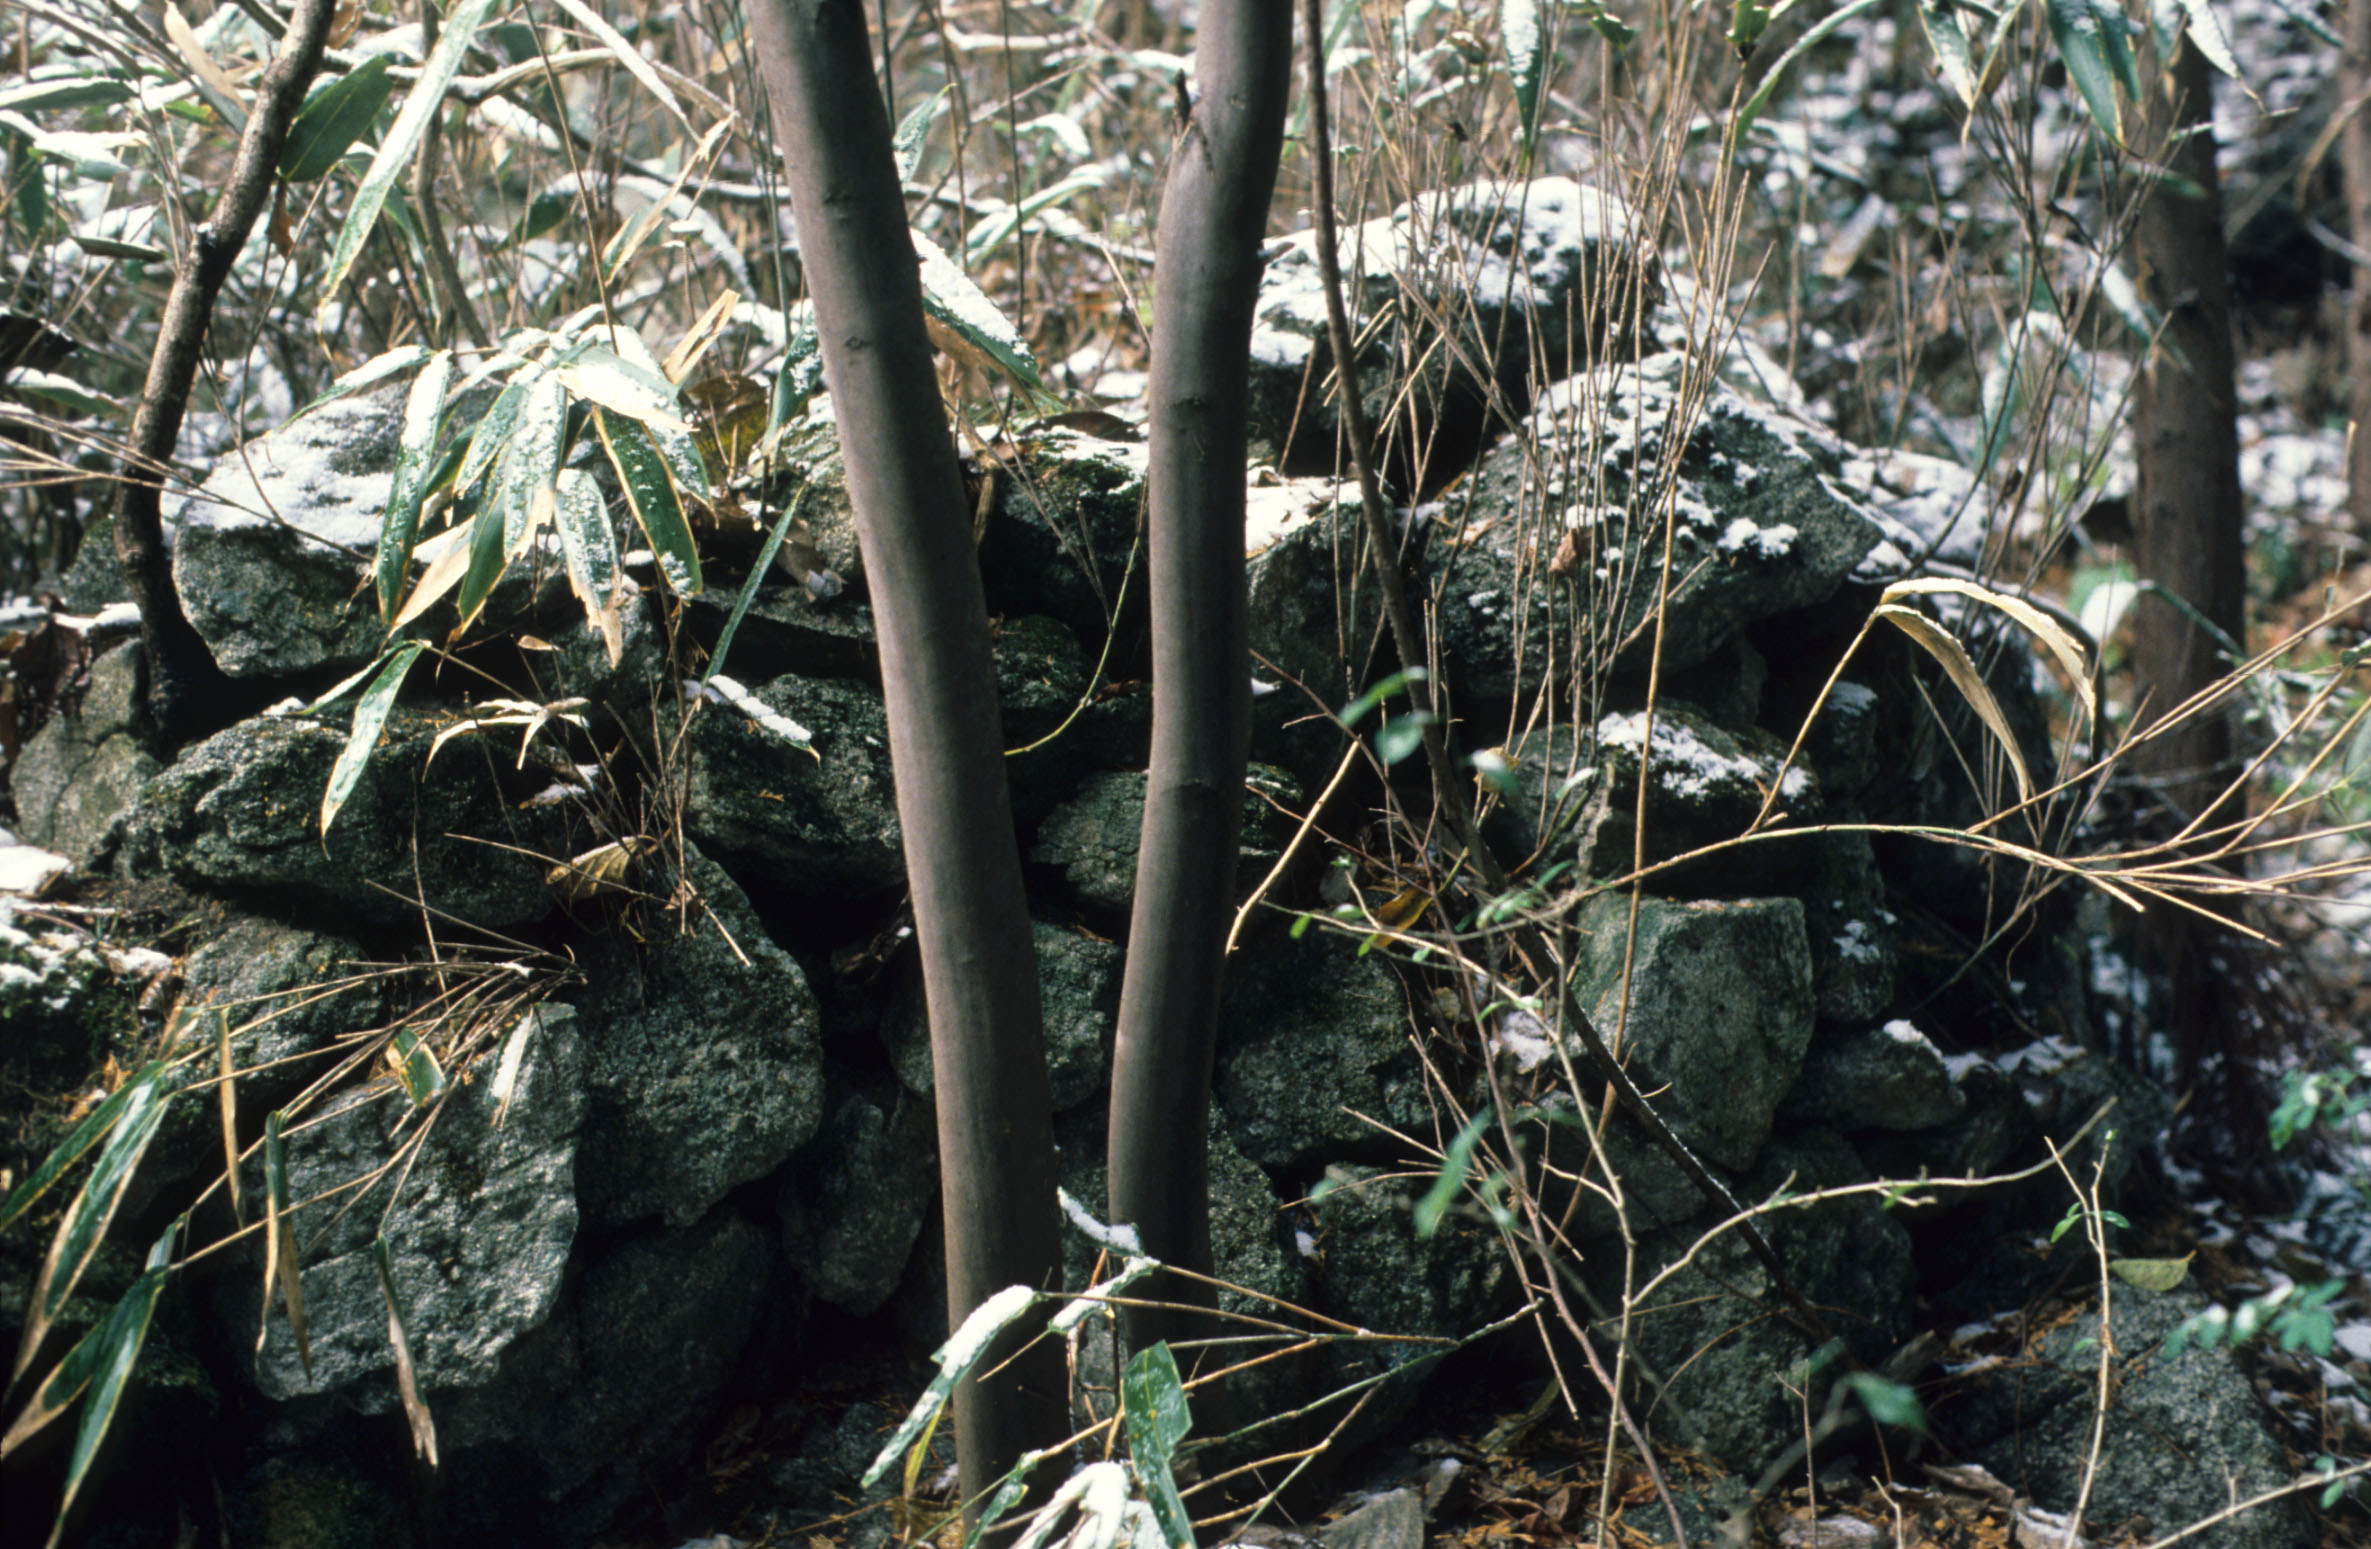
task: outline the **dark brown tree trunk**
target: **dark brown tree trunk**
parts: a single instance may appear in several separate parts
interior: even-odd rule
[[[2135,236],[2136,257],[2167,320],[2161,340],[2141,370],[2134,394],[2136,458],[2136,569],[2155,589],[2135,606],[2133,656],[2139,730],[2169,721],[2183,703],[2230,670],[2226,642],[2245,641],[2243,507],[2238,474],[2234,350],[2207,61],[2186,39],[2150,94],[2149,145],[2162,145],[2170,177],[2154,186],[2140,207]],[[2245,1109],[2242,1029],[2227,957],[2231,935],[2189,911],[2160,904],[2151,908],[2143,943],[2172,990],[2166,1009],[2187,1084],[2207,1083]],[[2136,750],[2132,766],[2159,805],[2166,832],[2202,835],[2244,816],[2244,794],[2231,790],[2238,763],[2230,701],[2171,723]]]
[[[1207,1116],[1225,939],[1231,918],[1248,741],[1250,670],[1244,618],[1248,348],[1270,198],[1276,179],[1291,72],[1291,8],[1279,0],[1204,0],[1197,31],[1196,74],[1202,94],[1177,134],[1158,224],[1156,312],[1151,361],[1148,530],[1154,698],[1153,738],[1109,1109],[1109,1202],[1114,1221],[1134,1224],[1149,1255],[1206,1274],[1211,1270],[1207,1189]],[[1182,1333],[1179,1317],[1139,1308],[1126,1316],[1132,1348]],[[1153,1297],[1207,1303],[1208,1289],[1165,1277]]]
[[[116,550],[141,614],[150,710],[166,740],[180,742],[231,720],[226,679],[189,621],[175,589],[162,524],[161,501],[217,299],[270,196],[289,127],[318,69],[335,6],[332,0],[300,0],[282,42],[261,77],[228,181],[209,219],[194,231],[171,288],[127,445],[121,503],[115,525]]]
[[[2371,0],[2350,0],[2339,84],[2340,108],[2354,107],[2341,133],[2340,155],[2350,219],[2350,234],[2357,251],[2371,252],[2371,101],[2364,100],[2371,95]],[[2350,271],[2347,341],[2351,388],[2352,429],[2347,468],[2351,513],[2357,534],[2371,538],[2371,271],[2358,265]]]
[[[749,0],[748,16],[771,105],[840,434],[880,646],[898,806],[931,1027],[951,1324],[1007,1285],[1056,1288],[1059,1264],[1049,1097],[1042,1050],[1033,941],[1010,810],[987,620],[960,477],[926,338],[918,272],[861,0]],[[957,1389],[955,1411],[963,1495],[973,1508],[1026,1449],[1053,1444],[1068,1428],[1060,1346],[1041,1340],[1031,1353]],[[1019,1329],[979,1369],[993,1368],[1017,1349]]]

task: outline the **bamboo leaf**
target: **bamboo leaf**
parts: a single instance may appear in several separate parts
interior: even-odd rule
[[[619,62],[648,91],[689,131],[691,125],[673,92],[647,59],[643,57],[630,41],[596,11],[579,0],[557,0],[558,4],[587,29]]]
[[[1040,1295],[1023,1284],[1001,1290],[976,1307],[935,1355],[938,1372],[901,1425],[876,1456],[860,1483],[868,1490],[895,1468],[909,1446],[933,1423],[961,1378],[982,1358],[999,1335],[1038,1302]]]
[[[466,542],[453,551],[461,557],[460,583],[456,603],[459,616],[450,638],[456,639],[468,629],[508,563],[505,548],[506,525],[502,503],[490,497],[480,506],[471,521]]]
[[[390,1245],[382,1232],[374,1239],[374,1265],[388,1312],[389,1336],[394,1358],[399,1392],[409,1423],[416,1454],[434,1468],[440,1461],[432,1416],[419,1394],[402,1302],[394,1285]]]
[[[246,126],[246,112],[236,82],[210,54],[177,3],[167,0],[162,13],[163,29],[192,72],[185,78],[233,134],[243,134]]]
[[[1544,82],[1550,72],[1552,41],[1548,26],[1548,11],[1536,0],[1500,0],[1500,29],[1518,109],[1523,155],[1528,162],[1536,147]]]
[[[674,416],[672,420],[639,416],[650,439],[673,476],[678,489],[707,502],[716,498],[695,435],[680,416],[680,395],[671,377],[639,334],[623,328],[612,331],[618,356],[640,369],[646,378],[664,385]]]
[[[1413,1209],[1413,1224],[1418,1239],[1429,1239],[1437,1233],[1440,1223],[1461,1192],[1471,1165],[1472,1155],[1490,1118],[1490,1112],[1486,1109],[1476,1113],[1460,1130],[1445,1152],[1442,1166],[1433,1184]]]
[[[1166,1342],[1159,1342],[1137,1353],[1129,1362],[1122,1379],[1122,1395],[1132,1463],[1156,1521],[1171,1549],[1194,1549],[1192,1521],[1178,1493],[1171,1467],[1175,1447],[1191,1429],[1191,1417],[1177,1365]]]
[[[278,167],[282,177],[291,182],[309,182],[324,176],[369,129],[392,93],[394,83],[389,74],[389,60],[385,54],[373,54],[353,71],[333,80],[308,96],[290,127]]]
[[[93,1336],[98,1343],[91,1364],[91,1390],[69,1462],[57,1518],[49,1542],[53,1549],[64,1529],[65,1519],[117,1408],[125,1382],[136,1363],[169,1269],[172,1245],[182,1229],[185,1220],[175,1222],[152,1249],[144,1269]]]
[[[385,1051],[385,1057],[412,1106],[418,1108],[430,1105],[446,1090],[446,1078],[431,1048],[409,1027],[394,1032]]]
[[[622,357],[617,351],[597,344],[587,344],[556,368],[553,373],[576,397],[646,423],[687,433],[692,428],[680,413],[675,386],[669,379]]]
[[[2215,15],[2209,0],[2169,0],[2176,6],[2192,42],[2212,66],[2234,80],[2241,79],[2241,73],[2229,35],[2219,18]]]
[[[346,742],[333,765],[322,799],[320,826],[323,846],[335,818],[357,787],[406,676],[424,648],[419,641],[405,641],[389,652],[356,706]]]
[[[497,465],[523,409],[529,388],[541,373],[541,368],[527,367],[516,373],[497,396],[475,428],[452,486],[456,494],[467,491],[479,478]]]
[[[1974,110],[1980,100],[1978,71],[1970,42],[1959,20],[1952,0],[1919,0],[1918,14],[1938,68],[1946,82],[1969,110]]]
[[[584,608],[591,627],[603,637],[612,666],[622,659],[623,641],[621,620],[613,604],[617,594],[618,555],[605,501],[593,477],[580,469],[567,469],[560,473],[555,488],[555,515],[571,589]]]
[[[1880,596],[1880,603],[1893,603],[1910,596],[1944,594],[1960,596],[2003,613],[2027,630],[2050,652],[2072,684],[2088,715],[2096,719],[2097,708],[2088,656],[2080,642],[2055,619],[2026,600],[1970,581],[1938,577],[1907,580],[1889,585]]]
[[[424,345],[406,345],[381,353],[334,379],[322,392],[299,409],[290,418],[298,418],[330,403],[376,386],[382,382],[427,362],[434,352]]]
[[[2049,29],[2067,69],[2095,122],[2112,140],[2122,141],[2117,83],[2124,72],[2111,63],[2111,47],[2121,50],[2128,69],[2131,50],[2122,30],[2121,12],[2110,18],[2094,0],[2045,0],[2045,12]]]
[[[950,95],[950,88],[942,87],[907,113],[893,134],[893,155],[901,184],[914,178],[929,131],[946,105]]]
[[[1880,0],[1854,0],[1813,26],[1769,68],[1756,92],[1737,117],[1732,143],[1736,148],[1744,145],[1754,124],[1785,76],[1789,66],[1853,18],[1873,8]]]
[[[316,322],[326,330],[332,309],[387,199],[410,166],[433,115],[442,109],[445,92],[457,75],[492,0],[454,0],[436,44],[363,177],[341,227],[320,292]]]
[[[157,1132],[171,1094],[163,1086],[167,1066],[158,1061],[145,1068],[125,1089],[131,1094],[111,1130],[89,1177],[66,1212],[29,1297],[23,1334],[10,1382],[25,1372],[96,1250],[149,1143]]]
[[[259,1355],[265,1342],[275,1286],[284,1294],[289,1322],[307,1379],[312,1378],[297,1252],[290,1223],[290,1192],[282,1130],[284,1114],[276,1110],[267,1116],[265,1141],[266,1205],[266,1256],[261,1319],[256,1347]]]
[[[162,1067],[148,1067],[96,1106],[0,1204],[0,1229],[4,1229],[32,1206],[81,1155],[110,1131],[126,1108],[139,1096],[150,1075]]]
[[[458,583],[466,571],[471,556],[469,545],[464,541],[445,542],[426,569],[392,622],[391,629],[401,629],[419,618]],[[441,536],[459,539],[469,536],[470,532],[451,532]]]
[[[596,409],[594,421],[634,515],[653,548],[666,581],[681,595],[695,595],[702,587],[696,547],[677,498],[675,481],[644,427],[637,422]],[[697,463],[696,447],[691,456]]]
[[[562,458],[566,417],[566,393],[560,371],[538,375],[523,399],[519,417],[495,474],[492,504],[502,512],[502,554],[505,562],[525,552],[532,534],[535,496],[551,488]],[[465,585],[459,602],[465,616],[472,614],[484,598]],[[484,581],[489,590],[498,573]]]
[[[445,422],[444,401],[454,370],[454,357],[448,349],[433,354],[410,390],[376,560],[377,589],[383,618],[393,619],[404,578],[410,566],[422,506],[430,489],[435,450]]]
[[[2010,762],[2023,800],[2031,800],[2033,789],[2030,773],[2002,708],[1956,638],[1922,614],[1899,604],[1881,604],[1872,614],[1895,625],[1941,664],[1949,677],[2001,745]]]
[[[1073,1506],[1080,1520],[1062,1539],[1063,1549],[1114,1549],[1127,1522],[1131,1483],[1127,1469],[1115,1462],[1105,1461],[1087,1465],[1072,1475],[1041,1508],[1030,1530],[1015,1543],[1012,1549],[1045,1549]]]
[[[998,369],[1035,392],[1050,397],[1029,348],[1013,324],[944,251],[918,231],[910,234],[919,257],[925,314]]]

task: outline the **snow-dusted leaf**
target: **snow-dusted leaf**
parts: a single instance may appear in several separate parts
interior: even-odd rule
[[[428,361],[435,352],[425,345],[414,344],[397,347],[375,356],[336,378],[318,395],[299,408],[291,418],[300,417],[332,402],[372,388]]]
[[[910,234],[920,260],[925,313],[988,361],[1019,382],[1040,393],[1047,392],[1031,352],[1013,324],[943,250],[917,230]]]
[[[949,89],[943,87],[910,111],[900,122],[893,136],[893,154],[900,182],[911,181],[930,130],[949,100]]]
[[[376,559],[376,581],[382,617],[392,620],[411,559],[422,506],[429,490],[437,443],[445,422],[444,399],[453,374],[454,359],[450,350],[435,351],[409,392]]]
[[[2100,130],[2120,143],[2122,134],[2119,82],[2131,71],[2129,39],[2125,36],[2123,14],[2103,4],[2101,0],[2044,0],[2049,30],[2068,72]],[[2116,62],[2120,50],[2122,69]]]
[[[996,1338],[1040,1300],[1039,1293],[1024,1285],[1012,1285],[994,1294],[972,1311],[934,1357],[939,1370],[919,1400],[870,1465],[860,1484],[868,1490],[895,1468],[907,1449],[930,1427],[958,1383],[985,1354]]]
[[[331,770],[322,801],[320,828],[324,843],[335,817],[357,786],[408,672],[423,650],[421,642],[405,641],[388,653],[356,706],[347,740]]]
[[[1955,595],[2001,612],[2032,634],[2054,657],[2090,716],[2097,717],[2097,704],[2091,681],[2091,665],[2081,644],[2056,619],[2024,599],[1971,581],[1937,577],[1906,580],[1885,587],[1879,602],[1892,603],[1917,595]]]
[[[1979,75],[1970,42],[1957,14],[1953,0],[1918,0],[1918,14],[1938,67],[1946,82],[1967,108],[1973,110],[1979,102]]]
[[[652,436],[641,424],[597,408],[593,420],[635,517],[651,544],[667,584],[684,597],[696,594],[703,585],[694,539],[682,511],[671,466],[654,445]],[[690,453],[694,466],[698,461],[696,446]]]
[[[574,349],[552,373],[577,397],[649,424],[689,433],[690,426],[680,413],[675,387],[663,374],[654,373],[605,346],[593,342]]]
[[[339,295],[390,193],[411,165],[433,114],[442,111],[447,88],[459,73],[492,0],[454,0],[436,44],[363,177],[341,226],[327,271],[320,285],[317,321],[325,330]]]
[[[672,90],[654,67],[627,38],[591,7],[578,0],[556,0],[557,4],[583,25],[687,130],[691,126]]]

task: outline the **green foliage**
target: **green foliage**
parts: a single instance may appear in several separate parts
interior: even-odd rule
[[[2224,1344],[2235,1347],[2262,1333],[2271,1336],[2283,1351],[2305,1350],[2325,1359],[2333,1348],[2337,1322],[2328,1307],[2345,1289],[2345,1281],[2334,1279],[2307,1285],[2294,1282],[2241,1302],[2235,1310],[2214,1306],[2185,1320],[2167,1335],[2163,1347],[2170,1358],[2193,1344],[2205,1350]]]

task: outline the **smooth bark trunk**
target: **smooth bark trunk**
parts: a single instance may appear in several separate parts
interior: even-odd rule
[[[1115,1221],[1134,1224],[1149,1255],[1206,1274],[1210,1271],[1206,1128],[1226,933],[1231,920],[1249,733],[1250,672],[1244,613],[1248,349],[1270,199],[1276,179],[1291,72],[1291,7],[1274,0],[1206,0],[1200,11],[1195,73],[1202,94],[1177,135],[1159,219],[1150,391],[1148,538],[1154,697],[1153,736],[1109,1109],[1109,1205]],[[1130,1309],[1125,1327],[1132,1350],[1181,1335],[1191,1318],[1155,1309]],[[1151,1296],[1207,1305],[1209,1288],[1164,1276]]]
[[[320,64],[335,5],[332,0],[300,0],[284,38],[261,76],[229,177],[209,219],[193,231],[190,251],[181,256],[126,447],[121,502],[114,528],[117,555],[140,610],[150,713],[168,742],[182,742],[233,719],[227,680],[187,617],[175,588],[160,506],[217,299],[271,194],[288,129]]]
[[[1053,1155],[1033,940],[1010,809],[988,625],[960,476],[925,332],[918,270],[860,0],[750,0],[748,16],[771,105],[841,439],[878,634],[898,807],[931,1027],[951,1326],[1004,1286],[1058,1287],[1059,1265]],[[1065,1433],[1068,1414],[1059,1344],[1041,1340],[1030,1353],[958,1388],[955,1405],[961,1481],[969,1512],[1027,1448],[1050,1445]],[[988,1372],[1018,1349],[1018,1328],[977,1369]]]

